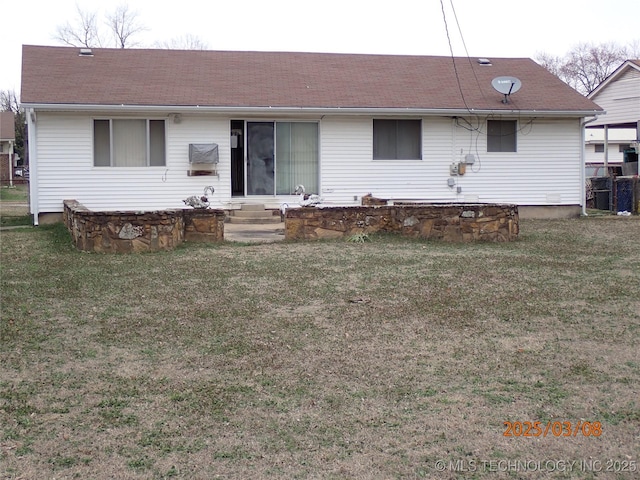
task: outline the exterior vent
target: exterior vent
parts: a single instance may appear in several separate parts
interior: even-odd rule
[[[478,58],[478,60],[477,60],[479,65],[490,66],[492,65],[491,61],[489,59],[485,58]]]
[[[93,54],[92,49],[88,48],[81,48],[79,52],[79,56],[93,56]]]

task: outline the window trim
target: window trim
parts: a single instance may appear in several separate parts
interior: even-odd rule
[[[126,169],[137,168],[166,168],[167,162],[167,123],[165,118],[149,117],[93,117],[92,122],[92,164],[94,168],[122,168]],[[127,165],[114,165],[114,134],[113,121],[140,120],[145,121],[145,165],[125,166]],[[103,121],[108,122],[108,129],[109,139],[108,143],[109,149],[109,165],[96,165],[96,122]],[[162,151],[163,161],[163,165],[151,165],[151,152],[152,148],[151,139],[151,122],[162,122],[163,126],[163,146]]]
[[[372,130],[372,160],[377,161],[391,161],[395,162],[400,161],[422,161],[424,156],[423,153],[423,141],[424,137],[423,128],[423,118],[377,118],[373,117],[371,126]],[[396,153],[396,157],[380,156],[380,154],[376,154],[376,123],[381,121],[388,122],[396,122],[396,131],[398,126],[399,122],[410,122],[418,124],[418,158],[398,158],[398,138],[395,139],[396,143],[395,147]]]

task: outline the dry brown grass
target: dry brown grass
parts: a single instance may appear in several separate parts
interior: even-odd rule
[[[640,458],[640,295],[640,219],[607,217],[564,221],[523,221],[520,241],[510,244],[451,245],[381,236],[365,243],[331,242],[254,245],[187,246],[171,253],[115,256],[75,252],[62,226],[1,232],[0,413],[0,478],[198,478],[637,478]],[[504,437],[504,421],[602,422],[602,436]],[[590,461],[597,473],[573,464],[548,463]],[[445,471],[437,471],[437,460],[445,461]]]

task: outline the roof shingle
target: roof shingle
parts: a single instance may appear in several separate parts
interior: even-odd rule
[[[5,141],[15,140],[15,120],[14,113],[9,111],[2,111],[0,114],[0,140]]]
[[[600,109],[595,103],[579,94],[532,60],[524,58],[494,58],[490,67],[464,57],[456,57],[273,52],[187,51],[152,49],[93,49],[93,56],[81,56],[75,47],[23,46],[22,85],[21,100],[25,104],[250,107],[331,108],[471,109],[482,110],[594,111]],[[518,77],[522,82],[522,89],[512,96],[509,104],[502,103],[503,96],[492,88],[491,79],[505,75]]]

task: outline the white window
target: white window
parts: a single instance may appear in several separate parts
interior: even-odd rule
[[[94,166],[130,167],[165,166],[165,120],[129,119],[95,119],[94,124]]]

